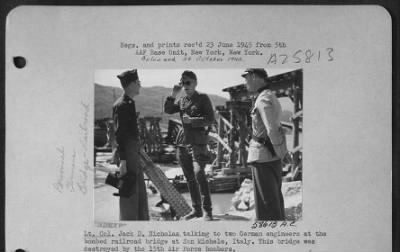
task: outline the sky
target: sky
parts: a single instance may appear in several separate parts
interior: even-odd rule
[[[142,87],[150,87],[155,86],[172,87],[180,81],[181,74],[185,70],[190,70],[196,73],[198,81],[197,89],[198,91],[210,94],[215,94],[229,99],[229,95],[227,92],[223,92],[222,89],[227,87],[245,83],[244,82],[244,78],[240,76],[244,71],[244,69],[138,69],[138,72]],[[119,80],[116,76],[122,72],[129,69],[100,69],[95,71],[95,83],[105,86],[110,86],[121,87]],[[295,69],[267,69],[268,75],[271,76],[294,70]]]

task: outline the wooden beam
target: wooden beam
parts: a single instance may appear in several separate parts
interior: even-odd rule
[[[165,174],[159,167],[154,164],[149,156],[145,153],[142,148],[140,151],[140,165],[142,166],[143,170],[146,175],[154,184],[160,192],[161,194],[176,212],[178,216],[182,217],[191,212],[191,208],[184,198],[169,181]]]
[[[230,152],[231,154],[232,150],[226,142],[225,144],[225,142],[218,134],[211,132],[210,131],[208,135],[214,140],[222,144],[224,148],[228,150],[229,154]]]
[[[224,144],[217,140],[217,167],[220,168],[221,168],[221,163],[223,158],[222,153],[222,145]],[[218,138],[221,139],[223,131],[222,116],[218,117]],[[212,133],[211,131],[210,133]]]
[[[303,110],[301,110],[292,115],[292,119],[294,120],[298,118],[303,116]]]
[[[220,116],[222,119],[222,120],[226,126],[228,126],[231,130],[233,127],[233,126],[227,119],[220,115]]]

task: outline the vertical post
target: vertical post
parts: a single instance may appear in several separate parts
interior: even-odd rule
[[[247,154],[245,146],[245,140],[247,135],[246,120],[246,113],[243,108],[240,108],[238,116],[241,118],[238,118],[239,132],[239,159],[240,165],[246,168],[247,168]]]
[[[296,74],[293,85],[292,85],[294,97],[294,114],[296,114],[300,109],[300,105],[299,107],[300,102],[300,98],[301,92],[300,87],[302,87],[302,72],[301,71],[297,72],[296,73]],[[296,148],[299,144],[299,122],[301,117],[296,117],[293,121],[293,126],[294,134],[293,138],[294,138],[293,144],[293,148]],[[299,165],[299,153],[298,151],[293,154],[293,163],[291,169],[292,174],[297,166]]]
[[[219,170],[221,168],[222,156],[222,145],[218,140],[217,147],[217,166]],[[223,139],[223,121],[221,117],[221,115],[219,115],[218,120],[218,134],[221,139]]]
[[[161,117],[163,117],[164,111],[164,96],[162,96],[161,103]]]
[[[233,110],[235,109],[234,105],[233,105],[230,110],[230,122],[232,126],[229,136],[229,144],[232,151],[230,155],[230,160],[229,162],[232,169],[236,168],[236,160],[237,162],[236,155],[235,143],[234,134],[236,129],[236,125],[235,114]]]

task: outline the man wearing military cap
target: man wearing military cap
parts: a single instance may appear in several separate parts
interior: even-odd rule
[[[281,160],[287,153],[286,140],[285,135],[280,122],[282,111],[279,100],[269,88],[268,75],[266,71],[262,68],[248,68],[242,75],[246,81],[246,86],[249,92],[255,94],[255,100],[254,105],[251,111],[252,123],[252,138],[249,145],[248,154],[248,161],[252,166],[252,171],[254,188],[256,215],[257,220],[285,220],[284,205],[284,199],[281,191],[282,179],[282,165]]]
[[[141,85],[138,75],[137,70],[133,70],[122,72],[118,77],[124,91],[123,95],[113,104],[113,117],[115,128],[115,134],[117,146],[117,151],[120,158],[120,177],[129,176],[133,178],[130,196],[125,197],[120,195],[119,203],[120,209],[120,220],[149,220],[147,195],[142,168],[139,164],[139,135],[134,97],[138,95]]]
[[[177,149],[178,159],[181,165],[188,184],[189,191],[191,196],[193,210],[188,215],[184,216],[185,220],[203,216],[204,220],[212,220],[212,205],[208,182],[206,176],[204,169],[208,158],[208,151],[207,147],[208,139],[206,127],[211,125],[214,121],[214,111],[209,97],[205,94],[198,93],[196,90],[197,82],[197,78],[194,72],[190,71],[184,71],[181,77],[180,84],[174,86],[171,96],[167,97],[164,107],[165,112],[171,114],[179,112],[182,120],[183,130],[178,134],[177,141],[179,145]],[[183,89],[186,95],[182,97],[175,103],[176,96]],[[202,207],[205,212],[204,216],[203,214]]]

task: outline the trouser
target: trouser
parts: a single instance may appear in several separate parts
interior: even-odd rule
[[[204,169],[208,158],[208,152],[206,144],[192,144],[194,145],[179,146],[177,150],[177,154],[178,160],[183,170],[184,175],[186,179],[192,202],[192,206],[196,211],[201,212],[201,207],[207,212],[211,212],[212,208],[211,198],[208,183]]]
[[[280,160],[275,161],[268,162],[262,163],[252,163],[252,172],[254,187],[255,204],[256,216],[257,220],[285,220],[284,203],[283,195],[281,191],[282,181],[282,165]]]
[[[139,141],[135,140],[131,140],[126,143],[126,155],[127,173],[135,175],[134,185],[132,189],[132,193],[130,197],[120,197],[119,203],[120,209],[120,220],[149,220],[148,204],[147,193],[144,178],[143,170],[139,163],[139,153],[140,149],[139,145]]]

